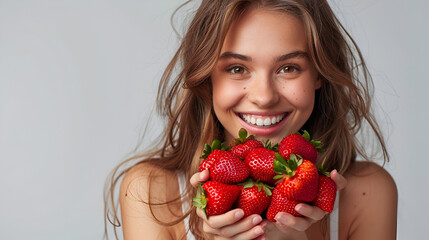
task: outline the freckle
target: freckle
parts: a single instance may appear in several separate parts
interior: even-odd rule
[[[244,87],[243,90],[246,90],[246,87]]]
[[[366,194],[366,192],[363,192],[362,195],[365,196]]]

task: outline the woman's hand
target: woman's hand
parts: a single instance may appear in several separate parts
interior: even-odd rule
[[[243,218],[243,211],[240,209],[234,209],[224,214],[215,216],[206,217],[202,210],[197,209],[197,215],[202,218],[204,222],[203,226],[203,230],[208,233],[213,235],[214,239],[256,239],[260,240],[265,239],[294,239],[292,240],[308,239],[305,232],[312,224],[322,219],[327,213],[317,207],[302,203],[296,206],[295,210],[304,216],[296,217],[290,214],[283,212],[278,213],[275,218],[276,223],[274,223],[264,220],[258,215],[253,215]],[[201,182],[209,180],[209,171],[206,170],[202,172],[194,174],[191,178],[191,183],[195,188]],[[346,187],[347,183],[346,179],[334,169],[330,174],[337,186],[338,191]]]
[[[276,222],[274,223],[267,221],[263,221],[262,225],[265,229],[265,234],[257,239],[283,239],[285,240],[290,239],[297,240],[304,239],[302,240],[308,239],[305,233],[306,230],[314,223],[321,220],[327,213],[317,207],[308,205],[309,204],[300,203],[294,208],[297,212],[303,215],[302,217],[296,217],[290,214],[282,212],[278,213],[275,218]],[[338,191],[344,188],[347,184],[347,180],[334,169],[330,174],[332,179],[336,183]]]
[[[219,240],[224,239],[230,239],[241,240],[254,239],[260,236],[264,233],[264,228],[260,224],[262,221],[262,217],[256,214],[243,218],[244,214],[243,209],[234,209],[220,215],[206,217],[206,216],[202,210],[197,208],[197,214],[203,221],[203,231],[211,235],[212,235],[213,239]],[[193,186],[197,187],[200,182],[206,182],[209,178],[209,170],[204,170],[204,171],[197,173],[192,176],[190,181]]]

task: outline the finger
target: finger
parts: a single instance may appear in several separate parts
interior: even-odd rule
[[[311,226],[312,222],[311,220],[305,217],[296,217],[288,213],[283,212],[279,212],[275,217],[276,223],[280,228],[286,228],[288,227],[294,229],[298,231],[304,231],[308,229]]]
[[[195,187],[196,187],[202,182],[204,182],[208,180],[209,178],[209,171],[207,169],[203,171],[193,174],[190,180],[191,185]]]
[[[228,225],[234,224],[236,222],[243,218],[244,214],[243,210],[241,209],[236,209],[232,210],[220,215],[211,216],[207,217],[204,212],[204,211],[198,208],[196,210],[197,215],[205,221],[212,228],[219,229]]]
[[[264,230],[262,226],[258,225],[249,230],[236,235],[237,236],[232,237],[232,239],[237,240],[247,240],[254,239],[260,237],[262,237],[264,234]],[[263,237],[262,239],[264,239]]]
[[[197,216],[198,216],[204,220],[205,221],[207,221],[207,217],[205,213],[202,209],[198,208],[196,208],[196,210]]]
[[[241,219],[242,219],[244,215],[244,211],[241,209],[235,209],[220,215],[210,216],[207,219],[207,224],[211,227],[217,229],[223,228],[224,227],[235,223]]]
[[[296,205],[295,210],[299,213],[306,217],[307,217],[315,222],[321,220],[327,213],[319,208],[317,207],[311,206],[307,204],[301,203],[300,203]]]
[[[332,180],[336,183],[338,191],[346,187],[347,183],[347,181],[341,174],[337,173],[339,172],[335,169],[331,171],[330,175]]]
[[[254,227],[257,225],[262,222],[262,217],[259,215],[255,214],[250,216],[249,216],[235,223],[236,224],[226,226],[220,229],[220,235],[224,237],[233,237],[234,235],[234,239],[252,239],[264,233],[262,226]]]

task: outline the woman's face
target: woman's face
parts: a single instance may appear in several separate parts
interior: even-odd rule
[[[213,107],[217,117],[226,130],[225,134],[227,143],[238,136],[239,129],[244,128],[263,142],[268,139],[277,144],[284,137],[300,130],[311,114],[314,106],[315,90],[321,87],[321,83],[318,74],[309,56],[304,26],[300,20],[292,15],[264,9],[251,9],[236,21],[232,25],[227,33],[226,38],[221,50],[221,54],[211,76],[213,88]]]

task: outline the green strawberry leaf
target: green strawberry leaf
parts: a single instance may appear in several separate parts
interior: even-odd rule
[[[310,139],[310,133],[309,135],[308,131],[304,130],[301,130],[304,132],[300,135],[302,136],[308,141],[310,142],[311,137]]]
[[[283,175],[276,175],[272,178],[275,180],[279,179],[283,177]]]
[[[211,145],[211,149],[212,151],[216,149],[221,149],[222,142],[221,144],[220,140],[215,139],[215,141],[214,139]]]
[[[291,154],[288,161],[289,166],[292,171],[296,170],[298,166],[298,160],[299,162],[297,155],[293,154]]]
[[[247,138],[247,134],[248,134],[246,130],[247,129],[242,128],[240,129],[238,134],[240,139],[244,140],[242,141],[245,142],[243,141]]]
[[[265,148],[271,150],[271,141],[268,139],[264,145]]]
[[[272,146],[271,150],[276,151],[278,151],[279,147],[279,144],[278,143],[276,144],[273,146]]]
[[[197,196],[193,198],[193,206],[197,207],[198,208],[202,209],[206,216],[207,218],[206,206],[207,208],[207,202],[206,193],[202,187],[201,183],[198,187],[197,192]]]
[[[330,173],[324,169],[324,164],[326,160],[326,157],[325,157],[322,162],[320,166],[318,166],[318,169],[317,167],[319,175],[324,175],[330,178]]]
[[[243,182],[236,184],[244,187],[242,188],[252,188],[255,184],[251,178],[248,178]]]
[[[263,188],[265,192],[265,193],[267,196],[271,196],[272,194],[272,192],[270,188],[266,186],[263,186]]]
[[[277,152],[278,150],[279,144],[275,144],[274,147],[269,139],[268,139],[264,145],[265,148],[269,150],[272,150]]]
[[[221,143],[221,147],[220,150],[223,151],[227,151],[231,149],[231,146],[225,146],[225,143]]]
[[[277,153],[275,153],[275,160],[277,160],[283,165],[288,165],[287,161],[279,154]]]
[[[210,145],[206,144],[205,143],[203,151],[203,155],[201,157],[202,159],[206,159],[208,156],[212,151]]]
[[[273,161],[273,168],[276,173],[284,174],[288,174],[287,173],[286,169],[289,168],[287,163],[283,157],[277,153],[275,153],[275,159]]]

